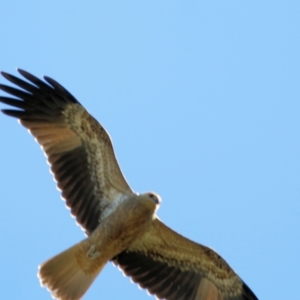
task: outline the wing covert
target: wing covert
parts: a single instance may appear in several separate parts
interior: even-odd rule
[[[113,262],[121,268],[126,275],[143,288],[147,289],[149,293],[155,295],[158,299],[175,300],[256,300],[258,299],[247,286],[221,257],[211,249],[193,242],[178,234],[156,219],[153,223],[151,230],[145,234],[142,238],[135,242],[131,247],[114,258]]]

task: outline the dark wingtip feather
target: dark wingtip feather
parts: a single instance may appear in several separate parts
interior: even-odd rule
[[[53,90],[53,88],[49,85],[44,82],[35,76],[28,72],[22,69],[20,69],[18,68],[17,70],[22,76],[35,85],[41,89],[49,90]]]
[[[20,119],[26,115],[27,114],[23,111],[17,110],[5,109],[3,109],[0,111],[6,115]]]
[[[247,300],[258,300],[258,299],[249,287],[244,283],[243,284],[243,289],[245,297],[244,299]]]
[[[10,74],[7,73],[3,71],[0,72],[2,76],[8,80],[9,80]]]
[[[63,93],[68,99],[70,101],[74,103],[80,104],[76,98],[65,88],[55,80],[48,76],[43,76],[43,77],[47,83],[51,85],[53,88],[61,93]]]
[[[11,106],[19,108],[24,109],[25,107],[24,101],[16,100],[8,97],[4,97],[0,96],[0,102],[5,103],[3,104],[11,105]]]
[[[20,68],[17,68],[17,70],[22,76],[26,78],[28,77],[36,79],[40,80],[39,79],[30,73]]]
[[[8,73],[1,71],[1,75],[7,80],[15,85],[16,87],[3,84],[0,84],[0,89],[14,97],[10,97],[0,96],[0,102],[22,110],[17,110],[5,109],[1,111],[7,115],[18,118],[29,118],[36,121],[37,117],[39,117],[46,121],[47,117],[55,118],[60,116],[60,113],[67,103],[77,103],[73,96],[72,96],[61,87],[59,90],[46,82],[39,79],[33,75],[21,69],[17,69],[20,74],[29,81],[26,81]]]
[[[13,83],[17,82],[15,81],[19,81],[21,80],[16,77],[8,73],[1,71],[1,75],[7,80]]]
[[[22,72],[26,73],[26,71],[20,68],[16,68],[16,69],[22,76]]]
[[[29,96],[31,95],[30,92],[30,90],[22,91],[24,90],[13,88],[15,87],[7,86],[9,85],[0,84],[0,89],[5,92],[21,99],[25,99]],[[12,78],[10,81],[20,86],[21,84],[20,85]]]
[[[31,83],[29,83],[19,78],[5,72],[1,71],[1,75],[6,79],[11,82],[15,84],[19,87],[32,94],[34,93],[36,95],[42,93],[48,93],[57,96],[62,102],[67,103],[75,103],[81,105],[75,97],[71,93],[55,80],[47,76],[43,77],[45,81],[43,81],[30,73],[22,69],[18,68],[17,67],[17,71],[26,79]],[[8,86],[2,85],[1,84],[0,88],[6,92],[18,97],[22,99],[27,95],[22,92]]]

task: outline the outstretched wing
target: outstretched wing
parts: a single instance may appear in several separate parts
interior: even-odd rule
[[[142,238],[135,242],[131,247],[114,258],[114,263],[120,267],[126,275],[131,277],[133,281],[137,283],[143,288],[147,289],[149,293],[155,295],[158,299],[177,300],[259,300],[247,286],[221,257],[211,249],[193,242],[178,234],[156,219],[151,228]]]
[[[10,105],[17,109],[5,109],[1,111],[10,116],[18,118],[23,126],[29,129],[46,154],[59,189],[62,191],[62,195],[76,220],[89,235],[98,225],[101,215],[110,204],[123,198],[133,193],[122,174],[117,162],[109,135],[105,130],[84,108],[65,88],[51,78],[44,76],[45,82],[22,70],[18,70],[21,75],[26,78],[29,82],[24,81],[14,76],[1,72],[6,79],[18,86],[22,90],[0,84],[0,89],[16,97],[0,97],[0,102]]]

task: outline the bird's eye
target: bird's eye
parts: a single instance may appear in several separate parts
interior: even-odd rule
[[[152,200],[156,199],[155,195],[151,193],[149,195],[151,199],[154,199]]]
[[[160,201],[159,197],[152,193],[149,193],[149,197],[157,204],[160,204]]]

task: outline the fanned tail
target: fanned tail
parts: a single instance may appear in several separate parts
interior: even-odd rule
[[[38,276],[42,285],[48,288],[49,290],[56,299],[65,300],[77,300],[81,298],[93,282],[105,265],[106,261],[101,261],[100,257],[93,259],[88,256],[86,251],[84,251],[83,245],[84,241],[77,244],[54,257],[45,262],[39,266]]]

